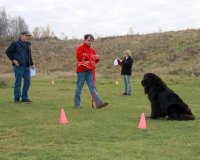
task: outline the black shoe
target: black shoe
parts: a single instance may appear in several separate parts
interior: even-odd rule
[[[20,99],[15,99],[14,102],[17,103],[21,103]]]
[[[123,93],[123,95],[127,95],[127,93]]]
[[[33,102],[29,99],[24,99],[26,100],[22,100],[22,102],[30,103]]]
[[[102,103],[98,104],[100,105],[96,105],[96,108],[99,109],[107,106],[109,104],[106,102]]]
[[[81,106],[75,105],[74,108],[76,109],[83,108]]]

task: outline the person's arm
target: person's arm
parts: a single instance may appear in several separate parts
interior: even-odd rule
[[[100,56],[96,54],[96,51],[94,49],[93,52],[94,53],[93,56],[93,62],[94,60],[96,64],[97,63],[100,61]]]
[[[121,59],[117,59],[119,65],[122,65],[122,60]]]
[[[26,42],[28,48],[29,56],[29,63],[32,68],[36,67],[35,66],[33,63],[32,56],[31,43],[32,42]]]
[[[30,62],[31,68],[35,68],[35,65],[32,60],[32,55],[30,58]]]
[[[30,65],[33,66],[34,65],[32,59],[32,55],[30,58]]]
[[[33,68],[35,68],[35,66],[32,59],[32,55],[31,48],[29,48],[30,50],[29,49],[30,53],[29,51],[30,57],[30,66]]]
[[[15,59],[14,56],[16,50],[16,46],[15,42],[12,42],[10,46],[6,49],[6,54],[8,58],[12,61]]]
[[[19,63],[15,58],[16,44],[15,42],[12,42],[10,46],[6,49],[6,54],[7,56],[12,62],[15,66],[19,66],[20,64]]]
[[[87,54],[83,52],[85,51],[80,47],[79,48],[78,47],[76,51],[77,59],[79,62],[82,61],[89,61],[89,58]]]
[[[100,60],[100,56],[99,55],[95,55],[95,63],[98,63]]]
[[[122,62],[123,65],[128,67],[132,67],[133,62],[132,58],[129,57],[126,61],[125,58]]]

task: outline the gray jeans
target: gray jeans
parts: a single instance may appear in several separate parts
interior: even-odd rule
[[[131,76],[129,75],[123,75],[125,87],[125,93],[130,94],[131,94],[131,85],[130,80]]]

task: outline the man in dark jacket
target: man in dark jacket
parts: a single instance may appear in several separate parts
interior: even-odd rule
[[[123,95],[131,95],[131,85],[130,81],[132,73],[132,68],[133,62],[132,55],[130,50],[125,50],[124,52],[124,56],[123,60],[118,59],[118,63],[122,66],[121,73],[121,75],[123,75],[125,87],[125,91],[124,91]]]
[[[31,42],[30,44],[29,39],[31,36],[30,32],[24,31],[20,33],[20,37],[19,40],[16,41],[11,43],[11,45],[7,48],[6,53],[8,57],[12,62],[15,76],[14,93],[14,102],[18,103],[19,102],[31,102],[31,101],[28,97],[28,92],[30,85],[30,67],[33,68],[35,67],[32,60],[31,49]],[[22,92],[21,94],[21,89],[22,77],[24,81],[24,83]],[[21,100],[19,99],[22,98]]]

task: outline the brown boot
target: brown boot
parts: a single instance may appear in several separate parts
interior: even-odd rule
[[[109,104],[106,102],[102,102],[104,103],[101,103],[97,105],[96,106],[97,109],[99,109],[107,106]]]

